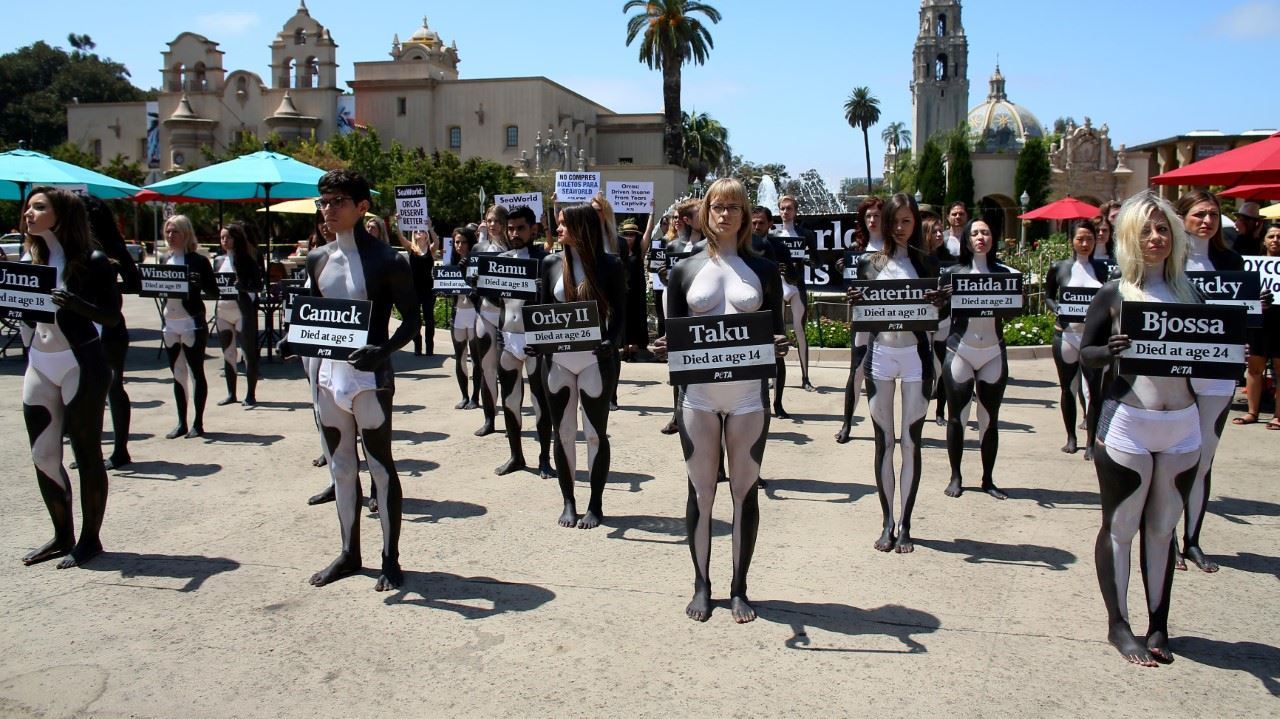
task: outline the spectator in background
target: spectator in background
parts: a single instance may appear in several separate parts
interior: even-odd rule
[[[1258,203],[1250,201],[1241,204],[1235,215],[1235,237],[1231,244],[1231,248],[1241,255],[1261,255],[1265,254],[1262,242],[1263,232],[1263,222],[1260,216],[1260,207]]]

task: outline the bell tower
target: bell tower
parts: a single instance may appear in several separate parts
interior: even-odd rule
[[[913,54],[913,79],[911,85],[913,104],[912,145],[920,149],[930,137],[942,132],[948,132],[967,120],[969,82],[967,78],[967,42],[961,20],[961,0],[922,0],[919,15],[920,27]]]

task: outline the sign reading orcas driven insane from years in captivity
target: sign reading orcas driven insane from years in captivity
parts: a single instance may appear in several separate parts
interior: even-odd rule
[[[668,361],[671,384],[680,385],[772,378],[776,373],[772,315],[768,311],[737,314],[667,319]]]
[[[471,290],[466,281],[464,268],[460,266],[443,265],[432,268],[434,294],[450,296],[468,294]]]
[[[1244,363],[1246,312],[1243,307],[1222,305],[1136,302],[1126,301],[1122,304],[1120,332],[1130,338],[1131,346],[1119,356],[1119,373],[1126,374],[1224,379],[1234,379],[1240,376]]]
[[[1258,272],[1247,271],[1190,271],[1186,273],[1188,278],[1200,291],[1208,304],[1243,306],[1247,313],[1247,326],[1251,328],[1262,328],[1261,279]]]
[[[189,294],[191,283],[188,268],[183,265],[139,264],[138,267],[141,275],[140,296],[156,298],[183,298]]]
[[[951,274],[952,287],[951,306],[952,312],[958,315],[985,317],[1015,317],[1021,314],[1023,306],[1023,275],[1015,273],[982,273],[978,274]]]
[[[1100,288],[1096,287],[1072,287],[1062,286],[1059,290],[1059,294],[1057,298],[1058,307],[1057,316],[1061,323],[1084,323],[1089,306]]]
[[[849,287],[862,289],[863,301],[852,306],[852,323],[856,331],[936,331],[939,319],[938,308],[924,297],[926,293],[937,290],[938,282],[936,278],[920,279],[854,280],[849,282]]]
[[[57,269],[52,266],[13,262],[0,262],[0,311],[6,319],[53,323],[57,307],[53,303],[50,294],[56,285]]]
[[[500,256],[480,258],[477,282],[477,289],[480,294],[492,298],[508,298],[526,300],[533,300],[537,298],[537,281],[540,261],[536,259]]]
[[[574,302],[540,305],[526,305],[522,307],[526,345],[544,353],[583,351],[595,350],[603,339],[597,304],[593,301]]]
[[[345,359],[355,350],[367,344],[371,302],[367,300],[356,300],[299,295],[294,301],[287,339],[296,355],[336,359]]]

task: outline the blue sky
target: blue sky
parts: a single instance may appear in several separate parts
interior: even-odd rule
[[[998,54],[1010,100],[1029,108],[1048,127],[1060,115],[1109,124],[1114,144],[1132,145],[1197,129],[1232,131],[1280,127],[1280,96],[1272,86],[1280,35],[1280,0],[1229,0],[1223,3],[1076,0],[1067,4],[974,0],[963,4],[963,23],[969,42],[970,107],[983,101]],[[734,151],[755,162],[784,162],[793,175],[814,167],[834,186],[841,178],[865,176],[862,138],[843,120],[843,103],[854,86],[867,85],[881,102],[882,118],[871,137],[872,173],[879,176],[883,148],[878,131],[895,119],[911,126],[911,54],[918,27],[918,1],[795,0],[788,3],[708,0],[725,18],[711,29],[716,44],[707,64],[685,69],[683,107],[708,113],[728,127]],[[308,0],[309,10],[336,38],[341,86],[353,77],[353,62],[386,59],[393,33],[409,37],[427,13],[431,28],[458,45],[462,78],[544,75],[619,112],[659,112],[662,107],[660,74],[637,63],[637,48],[625,46],[623,0],[562,0],[546,3],[512,1],[426,3]],[[134,0],[95,1],[63,0],[52,18],[39,2],[6,6],[6,28],[0,47],[5,52],[40,39],[65,47],[68,32],[90,33],[99,53],[126,64],[139,87],[160,86],[160,53],[181,31],[196,31],[221,44],[227,70],[248,69],[268,79],[269,43],[297,7],[296,0],[220,0],[215,4],[164,5]]]

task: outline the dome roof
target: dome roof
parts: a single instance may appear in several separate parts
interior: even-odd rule
[[[442,45],[440,37],[435,31],[430,29],[428,25],[428,19],[424,16],[422,25],[411,37],[408,42],[422,44],[432,47],[436,47]]]
[[[975,143],[977,151],[994,152],[1020,149],[1028,137],[1044,137],[1045,133],[1038,119],[1027,109],[1008,100],[1005,90],[1005,80],[998,66],[990,80],[990,90],[987,100],[969,111],[968,121],[971,131],[977,138]]]

